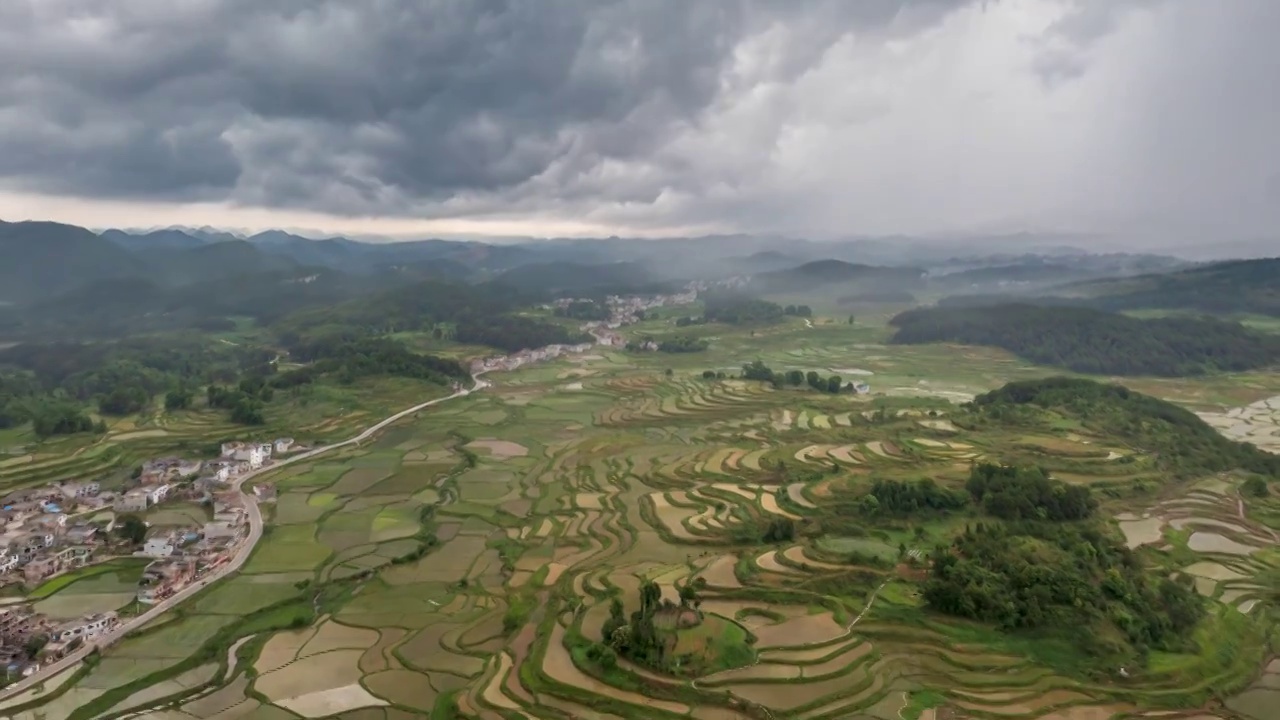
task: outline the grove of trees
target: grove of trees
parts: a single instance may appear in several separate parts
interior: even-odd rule
[[[1191,376],[1217,371],[1241,371],[1280,363],[1280,338],[1255,332],[1235,323],[1210,318],[1180,317],[1140,319],[1093,309],[1074,307],[1048,307],[1024,304],[1005,304],[989,306],[916,308],[900,314],[890,321],[897,330],[891,342],[902,344],[949,342],[1000,347],[1035,363],[1067,368],[1076,372],[1113,375]]]

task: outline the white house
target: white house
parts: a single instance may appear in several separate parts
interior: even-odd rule
[[[237,460],[247,462],[251,469],[255,469],[260,468],[263,464],[271,455],[271,444],[242,444],[234,452],[231,457]]]
[[[51,642],[65,642],[77,638],[86,638],[95,637],[107,631],[117,623],[117,615],[114,611],[103,614],[88,616],[80,620],[65,623],[51,632],[49,637]]]
[[[291,450],[294,444],[294,438],[279,438],[274,441],[274,452],[277,454],[287,453]]]
[[[166,536],[157,536],[146,541],[141,553],[148,556],[158,558],[171,556],[175,550],[172,537]]]
[[[148,502],[152,505],[160,504],[166,500],[171,486],[168,484],[162,484],[145,488],[147,494]]]
[[[18,567],[19,562],[19,557],[16,555],[10,555],[6,550],[0,551],[0,573],[6,573]]]

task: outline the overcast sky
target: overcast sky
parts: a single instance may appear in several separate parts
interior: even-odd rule
[[[823,238],[863,234],[1038,230],[1168,233],[1182,240],[1280,236],[1280,0],[97,0],[5,0],[0,3],[0,218],[50,218],[92,226],[305,227],[344,233],[549,235],[768,232]]]

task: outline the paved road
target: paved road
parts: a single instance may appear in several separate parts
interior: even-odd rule
[[[473,387],[460,390],[448,396],[421,403],[391,416],[368,428],[358,435],[347,440],[316,448],[268,465],[234,479],[233,488],[241,493],[248,516],[251,531],[233,559],[208,576],[197,581],[138,616],[130,619],[111,632],[87,642],[85,646],[32,676],[0,690],[0,700],[19,693],[82,661],[95,648],[105,648],[203,590],[208,585],[236,571],[244,565],[263,534],[263,522],[261,512],[251,493],[246,493],[243,488],[245,483],[260,475],[341,448],[360,443],[392,424],[425,408],[487,388],[491,384],[476,374]]]

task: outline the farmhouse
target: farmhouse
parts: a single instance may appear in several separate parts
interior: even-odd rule
[[[150,503],[151,495],[149,491],[143,488],[135,488],[126,492],[122,495],[118,497],[113,505],[113,509],[119,512],[142,512],[146,511]]]
[[[87,498],[98,495],[101,488],[99,482],[75,482],[69,481],[52,486],[68,500]]]
[[[107,632],[118,623],[118,615],[114,612],[105,613],[87,616],[79,620],[64,623],[53,630],[49,637],[51,642],[58,643],[68,643],[79,638],[92,638]]]
[[[29,585],[34,585],[47,578],[73,568],[85,566],[93,554],[94,548],[85,546],[76,546],[66,548],[53,554],[41,556],[31,560],[24,568],[24,581]]]
[[[137,598],[140,603],[153,604],[170,596],[187,584],[195,575],[195,561],[185,558],[165,558],[158,559],[147,566],[139,582]]]
[[[172,534],[166,534],[148,539],[140,553],[149,557],[160,558],[172,556],[176,548],[175,540]]]

